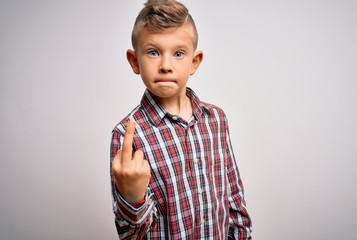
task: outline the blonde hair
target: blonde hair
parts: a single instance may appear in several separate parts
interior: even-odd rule
[[[139,12],[133,27],[131,39],[133,48],[136,49],[137,43],[137,38],[141,30],[145,28],[147,30],[151,32],[162,32],[169,28],[173,28],[182,26],[187,20],[192,26],[194,31],[194,35],[193,44],[195,50],[197,48],[198,40],[198,35],[195,23],[187,8],[181,3],[175,0],[149,0],[144,4],[144,8]]]

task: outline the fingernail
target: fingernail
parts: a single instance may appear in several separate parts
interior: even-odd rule
[[[135,122],[134,121],[130,119],[127,124],[127,128],[128,127],[132,128],[135,127]]]

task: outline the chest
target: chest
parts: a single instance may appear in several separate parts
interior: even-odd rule
[[[216,198],[223,194],[223,189],[225,184],[227,144],[225,132],[220,123],[215,121],[203,121],[185,127],[179,124],[172,124],[157,128],[150,126],[140,131],[137,135],[138,137],[135,141],[135,148],[143,150],[146,159],[150,163],[152,177],[150,182],[150,186],[162,208],[166,209],[168,204],[175,204],[182,203],[182,200],[192,198],[204,192],[211,195],[206,199]],[[215,189],[213,193],[212,189]]]

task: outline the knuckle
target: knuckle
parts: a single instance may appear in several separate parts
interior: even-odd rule
[[[121,166],[121,164],[112,164],[112,171],[115,176],[122,179],[131,179],[136,180],[141,178],[147,178],[151,177],[151,173],[150,168],[148,165],[148,164],[143,166],[139,165],[131,165]]]
[[[113,160],[111,164],[111,169],[113,173],[118,173],[116,172],[120,171],[120,161],[119,161],[120,159],[116,156]]]
[[[112,166],[112,170],[111,168],[113,174],[116,176],[119,176],[120,174],[120,169],[118,165],[117,164],[113,164]]]
[[[135,159],[143,159],[144,154],[142,150],[138,150],[136,151],[135,151],[134,155]]]

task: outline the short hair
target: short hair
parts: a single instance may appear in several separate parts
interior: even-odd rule
[[[147,30],[151,32],[159,33],[164,31],[170,28],[180,27],[187,21],[192,25],[194,32],[193,45],[195,50],[197,48],[198,40],[198,34],[196,26],[194,21],[187,8],[181,3],[176,0],[148,0],[144,5],[144,7],[139,13],[137,17],[132,31],[131,40],[133,48],[136,49],[137,43],[137,38],[141,30],[145,28]]]

